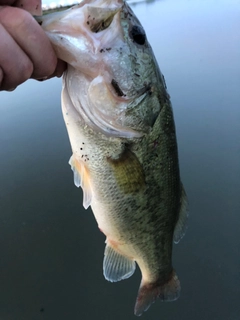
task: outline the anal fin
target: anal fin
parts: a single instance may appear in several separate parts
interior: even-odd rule
[[[186,232],[187,227],[188,213],[188,202],[186,194],[183,186],[182,185],[181,198],[181,204],[179,212],[179,217],[177,222],[175,226],[173,239],[175,244],[176,243],[177,243],[182,239]]]
[[[86,210],[91,204],[92,196],[91,184],[90,183],[89,173],[86,167],[82,161],[78,161],[75,157],[76,156],[72,155],[69,161],[69,163],[73,172],[74,178],[74,184],[78,187],[82,186],[81,187],[83,191],[83,206]]]
[[[135,261],[131,260],[128,258],[120,254],[107,244],[105,250],[104,254],[103,269],[104,276],[108,281],[115,282],[129,278],[134,272],[136,267]]]

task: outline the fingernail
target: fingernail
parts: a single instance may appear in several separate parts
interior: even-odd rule
[[[5,91],[11,92],[15,90],[17,88],[15,87],[13,88],[8,89]]]
[[[41,78],[35,80],[39,81],[43,81],[48,79],[48,76],[44,77]]]
[[[46,76],[47,77],[45,77],[38,79],[35,80],[39,81],[44,81],[50,78]]]

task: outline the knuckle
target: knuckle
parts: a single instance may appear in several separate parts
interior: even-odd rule
[[[22,59],[22,62],[18,69],[17,76],[14,82],[18,85],[24,82],[30,78],[33,72],[33,63],[27,57],[26,59]]]
[[[2,80],[0,83],[0,90],[6,90],[10,91],[16,88],[16,87],[24,82],[30,78],[33,71],[33,65],[31,61],[29,60],[24,60],[26,61],[22,61],[22,64],[18,66],[18,68],[12,72],[5,74],[2,75]]]
[[[9,27],[21,27],[19,26],[24,25],[28,24],[30,19],[32,19],[31,15],[26,11],[18,8],[6,6],[1,8],[0,13],[1,22]]]
[[[23,82],[29,79],[31,76],[33,72],[33,64],[29,59],[25,61],[25,64],[24,62],[21,69],[21,74],[22,82]]]

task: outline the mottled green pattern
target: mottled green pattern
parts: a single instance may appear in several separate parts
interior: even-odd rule
[[[66,123],[73,152],[72,165],[77,178],[75,182],[77,186],[81,185],[84,193],[84,207],[91,206],[99,227],[107,238],[104,262],[104,276],[110,281],[118,281],[126,278],[134,272],[136,261],[142,271],[142,281],[134,313],[140,315],[158,296],[162,300],[174,300],[178,298],[180,290],[180,283],[172,267],[172,245],[174,230],[181,212],[182,217],[174,236],[177,242],[182,236],[186,219],[185,212],[186,199],[181,200],[182,188],[179,172],[177,143],[172,109],[164,78],[159,69],[150,45],[141,24],[127,4],[120,0],[84,0],[80,5],[65,13],[58,15],[51,31],[51,22],[49,36],[61,58],[66,60],[70,65],[64,75],[62,99],[64,119]],[[48,23],[43,21],[43,27],[48,28]]]
[[[169,280],[172,270],[171,256],[172,252],[173,232],[179,215],[181,187],[179,172],[177,146],[174,121],[172,110],[164,79],[157,65],[154,55],[148,42],[141,46],[133,43],[129,36],[131,25],[140,24],[129,7],[125,3],[121,12],[121,22],[125,40],[128,45],[128,52],[123,55],[118,55],[119,59],[113,67],[113,71],[122,88],[125,80],[118,77],[119,71],[119,64],[127,60],[130,66],[133,84],[129,88],[128,97],[136,93],[138,88],[151,86],[151,88],[145,98],[133,107],[129,106],[125,114],[125,123],[132,128],[146,132],[141,138],[122,138],[107,136],[87,126],[79,127],[82,136],[89,144],[90,151],[86,163],[90,173],[94,199],[93,212],[99,221],[99,211],[104,218],[111,227],[111,239],[129,247],[133,258],[138,262],[143,261],[150,282],[164,283]],[[141,74],[141,79],[133,76],[137,69]],[[113,47],[111,52],[118,52],[119,48]]]
[[[134,153],[138,159],[143,169],[145,184],[138,192],[126,193],[121,187],[121,185],[115,175],[115,170],[109,161],[112,149],[109,141],[105,140],[99,141],[99,135],[96,142],[108,151],[104,154],[100,151],[97,163],[92,166],[89,161],[90,168],[92,175],[92,179],[96,182],[94,190],[98,202],[102,204],[105,208],[105,214],[118,231],[119,235],[119,240],[130,245],[138,256],[142,257],[145,262],[148,269],[151,270],[152,281],[166,281],[171,271],[171,262],[172,240],[173,232],[178,216],[180,200],[180,184],[178,164],[177,148],[174,123],[171,106],[168,100],[163,107],[153,127],[152,131],[141,139],[133,141],[121,140],[117,143],[119,147],[119,160],[124,149]],[[136,172],[136,162],[132,161],[130,156],[129,163],[125,161],[124,165],[128,164],[129,171]],[[138,188],[141,184],[136,179],[136,173],[133,180]],[[128,184],[132,186],[132,177],[130,173]],[[112,156],[116,157],[115,149]]]

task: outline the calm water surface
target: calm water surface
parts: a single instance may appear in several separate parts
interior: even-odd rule
[[[156,302],[145,315],[143,319],[186,320],[240,320],[240,256],[239,252],[240,242],[239,232],[240,222],[240,64],[240,1],[228,0],[167,0],[134,3],[132,7],[144,25],[162,71],[165,76],[173,105],[177,130],[182,179],[185,185],[190,203],[189,229],[184,239],[174,249],[174,264],[182,285],[181,297],[177,302],[169,303]],[[11,93],[0,92],[0,311],[0,320],[68,320],[87,319],[110,320],[135,319],[133,308],[140,281],[140,272],[124,282],[112,284],[104,280],[102,273],[102,264],[104,248],[104,237],[99,231],[90,209],[86,211],[82,208],[82,192],[73,185],[72,171],[67,163],[71,153],[65,126],[62,119],[60,104],[61,81],[55,79],[44,83],[29,81]]]

